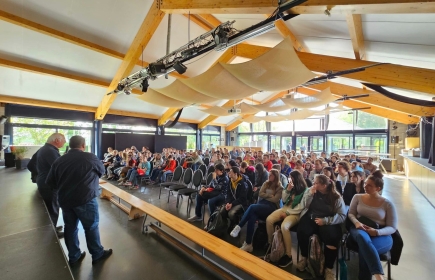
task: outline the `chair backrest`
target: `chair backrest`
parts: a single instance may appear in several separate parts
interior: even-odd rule
[[[214,166],[210,166],[207,171],[207,175],[208,174],[215,172],[215,167]]]
[[[183,174],[183,168],[180,166],[178,166],[174,171],[174,173],[172,179],[173,182],[178,182],[180,181]]]
[[[192,180],[193,174],[193,170],[191,168],[187,168],[184,173],[183,179],[183,183],[186,185],[190,184]]]
[[[213,180],[213,174],[211,173],[209,173],[206,180],[206,186],[209,186],[210,185],[212,180]]]
[[[200,164],[199,170],[203,171],[202,172],[202,174],[206,174],[207,170],[207,169],[206,165],[202,164],[201,166]]]
[[[203,161],[206,166],[208,166],[210,162],[210,158],[204,158],[204,160]]]
[[[150,169],[149,174],[151,175],[153,168],[153,163],[151,160],[150,165]]]
[[[193,185],[192,188],[199,188],[201,185],[202,180],[203,176],[202,172],[199,168],[198,170],[196,170],[193,176],[192,185]]]
[[[184,163],[185,159],[186,158],[182,158],[180,162],[181,167]]]
[[[175,159],[176,164],[176,168],[177,167],[180,165],[178,159]]]

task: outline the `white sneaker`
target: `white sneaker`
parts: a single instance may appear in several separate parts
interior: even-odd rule
[[[232,231],[231,230],[230,236],[235,237],[233,238],[237,237],[240,232],[241,228],[239,225],[236,225]]]
[[[247,244],[245,241],[240,249],[247,252],[251,252],[253,251],[253,247],[252,244]],[[236,227],[238,227],[237,225]],[[240,227],[239,228],[240,230]]]
[[[192,222],[201,221],[202,221],[202,217],[198,217],[195,215],[193,216],[189,218],[188,217],[188,221]]]
[[[305,270],[307,266],[307,259],[305,257],[301,257],[300,261],[298,262],[296,266],[297,270],[301,271],[301,272],[305,271]]]
[[[333,270],[334,269],[326,268],[325,271],[324,275],[325,279],[326,280],[335,280],[336,278],[336,276]]]

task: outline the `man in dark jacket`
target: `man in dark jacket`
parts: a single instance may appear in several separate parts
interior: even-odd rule
[[[68,143],[71,149],[68,153],[54,162],[45,182],[50,186],[58,190],[59,194],[59,203],[63,211],[63,217],[65,224],[65,242],[68,250],[69,262],[71,266],[82,261],[86,254],[80,250],[78,236],[78,230],[77,226],[80,221],[85,231],[86,241],[88,249],[92,256],[93,264],[105,259],[111,255],[112,249],[105,250],[100,242],[99,225],[99,215],[97,199],[99,192],[99,179],[105,171],[102,162],[93,154],[85,152],[85,139],[80,136],[73,136]]]
[[[240,168],[233,166],[228,173],[230,181],[228,185],[228,188],[225,203],[221,210],[221,214],[224,219],[229,218],[230,224],[229,230],[231,230],[234,225],[237,224],[237,217],[241,216],[248,207],[248,198],[247,200],[248,185],[246,181],[245,176],[240,173]]]
[[[43,199],[45,203],[52,222],[55,228],[58,222],[59,212],[58,191],[53,188],[45,183],[47,177],[52,165],[60,156],[59,149],[63,147],[66,141],[64,135],[59,133],[53,133],[47,140],[44,146],[39,149],[37,153],[36,160],[36,164],[37,176],[36,181],[38,188],[38,190]],[[63,232],[58,232],[58,236],[59,238],[63,237]]]
[[[37,154],[39,150],[32,156],[32,157],[28,164],[27,163],[27,168],[31,173],[31,181],[34,183],[38,182],[37,181],[37,174],[38,176],[37,167]]]

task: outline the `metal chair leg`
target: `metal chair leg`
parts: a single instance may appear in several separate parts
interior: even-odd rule
[[[389,261],[387,262],[388,272],[388,280],[391,280],[391,262]]]

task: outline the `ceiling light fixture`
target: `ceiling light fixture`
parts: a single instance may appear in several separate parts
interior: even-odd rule
[[[185,65],[180,62],[175,62],[177,63],[174,63],[173,67],[178,74],[184,74],[186,72],[187,68]]]
[[[147,92],[149,86],[148,79],[144,79],[142,83],[141,84],[141,88],[142,92],[145,92],[143,93]]]

